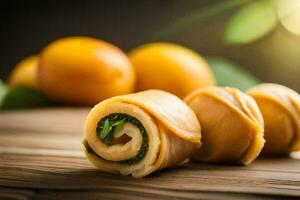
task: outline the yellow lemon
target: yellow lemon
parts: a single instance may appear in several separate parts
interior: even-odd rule
[[[38,56],[31,56],[24,59],[19,63],[16,66],[11,73],[8,79],[8,84],[12,86],[18,85],[22,85],[37,89],[38,88],[37,81],[37,72],[38,60]]]
[[[54,100],[69,103],[83,105],[92,105],[112,96],[130,93],[133,90],[135,81],[135,76],[133,68],[127,56],[120,49],[113,45],[104,41],[86,37],[68,37],[57,40],[51,43],[41,52],[38,73],[38,78],[41,89],[50,97]]]
[[[159,89],[168,91],[182,98],[192,91],[196,89],[211,86],[213,86],[215,82],[211,71],[205,60],[195,52],[179,45],[168,43],[154,43],[150,44],[144,45],[132,51],[129,56],[135,70],[137,78],[136,90],[139,91],[150,89]]]

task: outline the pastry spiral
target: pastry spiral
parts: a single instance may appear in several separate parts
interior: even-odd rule
[[[186,161],[200,144],[201,135],[199,122],[191,109],[177,97],[169,93],[158,90],[150,90],[142,92],[110,98],[100,103],[93,108],[88,115],[85,124],[85,137],[83,141],[87,158],[98,168],[103,171],[125,175],[131,175],[134,177],[143,177],[159,169],[174,166],[182,163]]]

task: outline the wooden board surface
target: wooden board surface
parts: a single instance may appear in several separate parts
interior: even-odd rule
[[[142,179],[137,179],[104,173],[97,170],[86,160],[81,149],[82,127],[88,109],[57,108],[59,109],[10,112],[0,112],[0,199],[134,199],[243,199],[300,199],[300,160],[289,158],[265,159],[258,159],[249,167],[222,165],[212,165],[200,163],[190,163],[182,167],[163,170]]]

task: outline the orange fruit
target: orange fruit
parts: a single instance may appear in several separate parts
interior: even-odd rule
[[[20,62],[18,63],[9,76],[8,80],[8,84],[12,86],[19,85],[27,86],[31,88],[37,89],[38,88],[37,79],[37,70],[38,60],[38,56],[31,56],[24,59]]]
[[[176,44],[166,43],[153,43],[151,44],[143,45],[129,53],[129,57],[134,67],[137,78],[136,90],[139,91],[150,89],[161,89],[172,93],[182,98],[192,91],[196,89],[210,86],[214,86],[215,82],[211,71],[205,60],[197,53],[189,49]]]
[[[127,56],[120,49],[113,45],[104,41],[87,37],[67,37],[55,41],[50,44],[41,52],[38,73],[38,78],[41,89],[51,98],[57,101],[82,105],[93,105],[103,100],[116,95],[126,94],[133,91],[135,80],[135,75],[131,64]]]

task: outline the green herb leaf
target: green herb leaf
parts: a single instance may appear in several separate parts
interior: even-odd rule
[[[227,86],[239,88],[240,90],[244,91],[249,88],[261,82],[255,77],[255,76],[238,66],[222,58],[212,57],[208,57],[207,60],[211,68],[216,79],[218,85],[221,86]]]
[[[112,127],[109,120],[107,118],[104,123],[103,129],[101,130],[100,137],[101,139],[105,139],[109,134],[112,130]]]
[[[247,5],[243,7],[232,17],[227,26],[225,32],[225,41],[230,44],[247,44],[257,40],[261,38],[269,33],[273,30],[277,23],[277,19],[273,0],[259,0]]]
[[[148,135],[144,127],[139,120],[129,115],[121,113],[114,113],[100,120],[97,125],[96,132],[97,136],[101,139],[101,141],[108,145],[112,144],[112,143],[114,139],[114,134],[115,134],[122,129],[122,128],[126,122],[130,123],[138,128],[143,138],[142,146],[141,147],[138,154],[134,157],[127,160],[119,161],[120,163],[127,164],[134,164],[138,162],[142,159],[143,159],[146,154],[148,150]],[[105,138],[101,138],[100,136],[101,132],[103,129],[110,129],[109,133],[107,134]],[[93,151],[92,149],[88,150],[88,144],[83,143],[84,146],[87,146],[85,150]],[[94,155],[100,157],[99,155],[98,155],[94,152],[91,153]]]
[[[114,139],[114,132],[110,132],[104,139],[104,143],[108,145],[112,144],[112,143]]]
[[[30,108],[41,107],[50,106],[51,104],[50,100],[43,94],[36,90],[28,87],[27,86],[17,85],[19,86],[7,87],[7,88],[2,97],[2,99],[0,96],[0,109],[19,109]]]
[[[83,146],[85,151],[89,153],[94,153],[94,152],[88,144],[86,139],[83,139],[82,142]]]
[[[125,122],[125,119],[123,119],[120,121],[115,122],[112,126],[114,127],[114,134],[118,133],[123,127]]]

